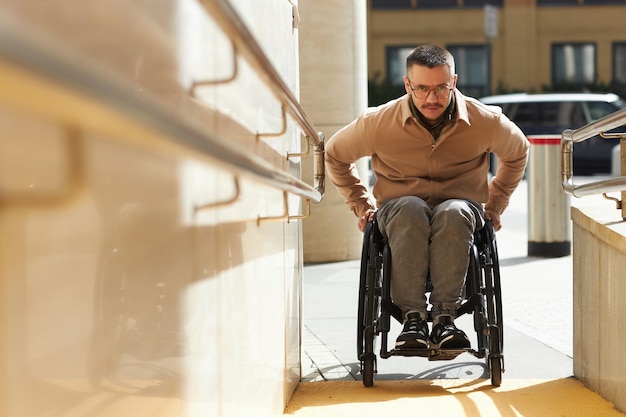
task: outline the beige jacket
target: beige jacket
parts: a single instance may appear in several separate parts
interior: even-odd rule
[[[411,112],[409,104],[410,96],[406,95],[378,107],[369,109],[330,138],[326,145],[326,167],[331,181],[338,189],[356,215],[360,216],[368,209],[400,196],[413,195],[424,199],[431,207],[451,198],[467,199],[486,204],[485,208],[501,214],[507,206],[511,195],[522,179],[527,160],[529,142],[520,129],[504,115],[499,107],[485,105],[455,90],[457,116],[445,126],[436,142],[426,128],[420,124]],[[373,193],[376,202],[372,201],[366,187],[358,176],[354,162],[365,156],[372,156],[372,167],[377,178]],[[489,152],[495,153],[499,159],[496,175],[488,184]]]

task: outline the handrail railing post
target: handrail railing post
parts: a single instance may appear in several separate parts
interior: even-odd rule
[[[626,173],[626,135],[623,135],[620,139],[620,162],[619,160],[620,166],[620,175],[625,177]],[[623,220],[626,220],[626,204],[621,203],[621,215]],[[621,191],[621,200],[622,202],[626,201],[626,188]]]
[[[568,129],[562,133],[561,142],[561,169],[562,181],[563,187],[566,192],[570,191],[570,186],[572,185],[573,167],[573,159],[572,130]]]
[[[604,138],[611,137],[620,137],[622,143],[626,137],[626,133],[610,134],[604,133],[610,130],[626,125],[626,109],[622,109],[606,116],[596,121],[575,130],[568,129],[563,132],[561,138],[561,165],[562,187],[565,193],[578,197],[596,194],[605,194],[609,192],[622,192],[622,202],[626,196],[626,177],[624,165],[626,158],[624,155],[625,149],[621,147],[621,176],[617,178],[613,178],[589,183],[581,185],[575,185],[573,181],[573,160],[572,156],[574,143],[583,141],[598,135]],[[622,218],[626,219],[624,209],[622,207]]]
[[[323,198],[325,191],[325,148],[324,135],[320,132],[319,134],[320,140],[319,144],[315,146],[314,151],[314,187],[320,194]]]

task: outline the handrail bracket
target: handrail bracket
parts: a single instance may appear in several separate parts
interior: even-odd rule
[[[615,197],[611,197],[606,193],[602,193],[602,197],[608,200],[614,201],[616,205],[616,209],[619,210],[621,210],[623,206],[622,202],[623,201]]]

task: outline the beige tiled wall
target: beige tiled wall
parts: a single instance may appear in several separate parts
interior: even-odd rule
[[[54,82],[42,80],[45,90],[29,78],[10,78],[8,63],[0,62],[0,203],[0,413],[1,417],[70,416],[271,416],[281,413],[300,377],[300,298],[302,271],[302,234],[300,221],[257,222],[257,218],[282,214],[282,192],[248,179],[240,180],[241,195],[234,204],[216,208],[201,208],[207,204],[230,199],[236,189],[233,174],[213,164],[199,152],[176,145],[165,133],[133,128],[125,113],[79,97],[81,93],[69,92],[66,101],[59,99]],[[0,22],[16,26],[16,33],[46,42],[50,53],[68,55],[93,68],[95,73],[127,88],[127,95],[157,102],[171,114],[298,176],[301,162],[286,160],[285,153],[300,150],[300,132],[291,121],[284,136],[255,139],[256,133],[281,131],[280,104],[240,57],[237,80],[227,85],[203,87],[193,99],[188,92],[191,81],[220,78],[232,72],[232,48],[196,0],[167,0],[156,2],[105,0],[78,2],[64,0],[28,1],[7,0],[0,5]],[[238,0],[234,5],[290,88],[298,90],[298,31],[293,29],[291,2],[275,0]],[[290,214],[301,211],[299,198],[290,196]]]

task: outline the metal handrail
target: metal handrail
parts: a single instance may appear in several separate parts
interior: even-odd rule
[[[128,86],[90,61],[84,59],[58,45],[19,26],[12,19],[3,19],[0,14],[0,71],[7,74],[18,69],[27,75],[34,85],[42,81],[65,89],[75,97],[84,100],[94,100],[107,106],[108,109],[146,131],[157,132],[184,147],[198,151],[218,166],[231,171],[236,175],[242,175],[283,191],[291,193],[315,202],[321,202],[323,195],[317,189],[284,171],[275,167],[263,159],[242,150],[208,133],[190,120],[186,119],[146,94],[136,95],[128,91]],[[10,93],[0,89],[0,102],[3,98],[11,101]],[[58,113],[59,107],[53,109],[53,113]],[[89,126],[76,126],[80,128],[89,128]],[[41,102],[37,105],[41,111]]]
[[[581,185],[575,185],[573,182],[573,144],[584,141],[598,135],[605,137],[626,137],[626,134],[606,134],[607,131],[626,125],[626,109],[624,109],[613,113],[580,128],[574,130],[568,129],[563,132],[561,138],[561,160],[562,186],[565,193],[576,197],[620,191],[626,190],[626,176],[597,181]]]
[[[198,0],[201,5],[212,15],[215,21],[233,43],[237,52],[242,55],[257,72],[260,77],[283,105],[287,111],[300,126],[314,149],[314,187],[323,197],[325,190],[324,139],[323,133],[318,131],[293,94],[287,86],[279,74],[274,68],[252,34],[247,28],[235,10],[227,0]]]

